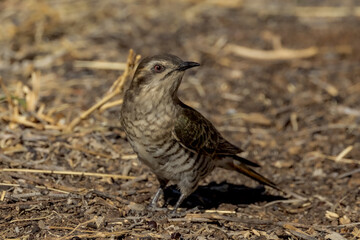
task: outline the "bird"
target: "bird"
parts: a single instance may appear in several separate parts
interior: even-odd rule
[[[274,189],[281,190],[272,182],[251,168],[260,166],[256,163],[239,156],[242,150],[225,139],[212,123],[196,110],[182,102],[177,95],[185,71],[191,68],[200,66],[199,63],[181,60],[178,56],[167,54],[161,54],[144,58],[137,67],[129,87],[125,93],[120,116],[120,120],[129,142],[140,161],[147,166],[155,174],[160,186],[151,201],[149,206],[155,208],[160,197],[169,182],[176,184],[181,194],[174,207],[172,213],[176,212],[183,201],[197,189],[200,180],[204,178],[217,167],[236,171]]]

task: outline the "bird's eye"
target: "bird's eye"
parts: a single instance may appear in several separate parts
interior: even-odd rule
[[[165,67],[159,64],[156,64],[153,68],[156,73],[160,73],[164,71],[165,69]]]

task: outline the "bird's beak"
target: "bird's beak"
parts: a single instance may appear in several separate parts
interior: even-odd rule
[[[181,63],[177,70],[182,71],[184,71],[190,68],[200,66],[200,64],[195,62],[184,62],[182,63]]]

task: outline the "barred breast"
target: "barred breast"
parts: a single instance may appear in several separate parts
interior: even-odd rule
[[[150,167],[151,167],[154,173],[162,178],[167,179],[178,185],[182,193],[187,195],[193,192],[196,188],[200,180],[210,173],[215,168],[215,161],[209,156],[191,151],[183,147],[179,142],[172,138],[159,144],[154,145],[144,146],[144,151],[139,152],[139,159]],[[151,162],[156,162],[156,164],[146,163],[152,158]]]

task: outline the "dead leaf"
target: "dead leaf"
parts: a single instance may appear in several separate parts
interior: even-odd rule
[[[355,227],[352,232],[352,234],[354,237],[358,237],[359,239],[360,235],[360,229],[359,229],[356,227]]]
[[[329,211],[326,211],[326,215],[325,213],[326,218],[327,218],[331,220],[338,219],[339,217],[339,215],[337,213]]]
[[[291,161],[285,161],[279,160],[277,161],[272,165],[278,168],[289,168],[293,166],[293,162]]]
[[[351,222],[351,220],[345,215],[339,219],[340,224],[343,224],[341,225],[346,224],[352,223]]]
[[[17,144],[14,146],[7,147],[3,149],[2,148],[2,152],[7,155],[11,155],[15,153],[24,152],[28,150],[21,144]]]
[[[326,235],[325,238],[325,239],[336,240],[346,240],[346,238],[342,237],[339,233],[333,232],[331,233]]]

